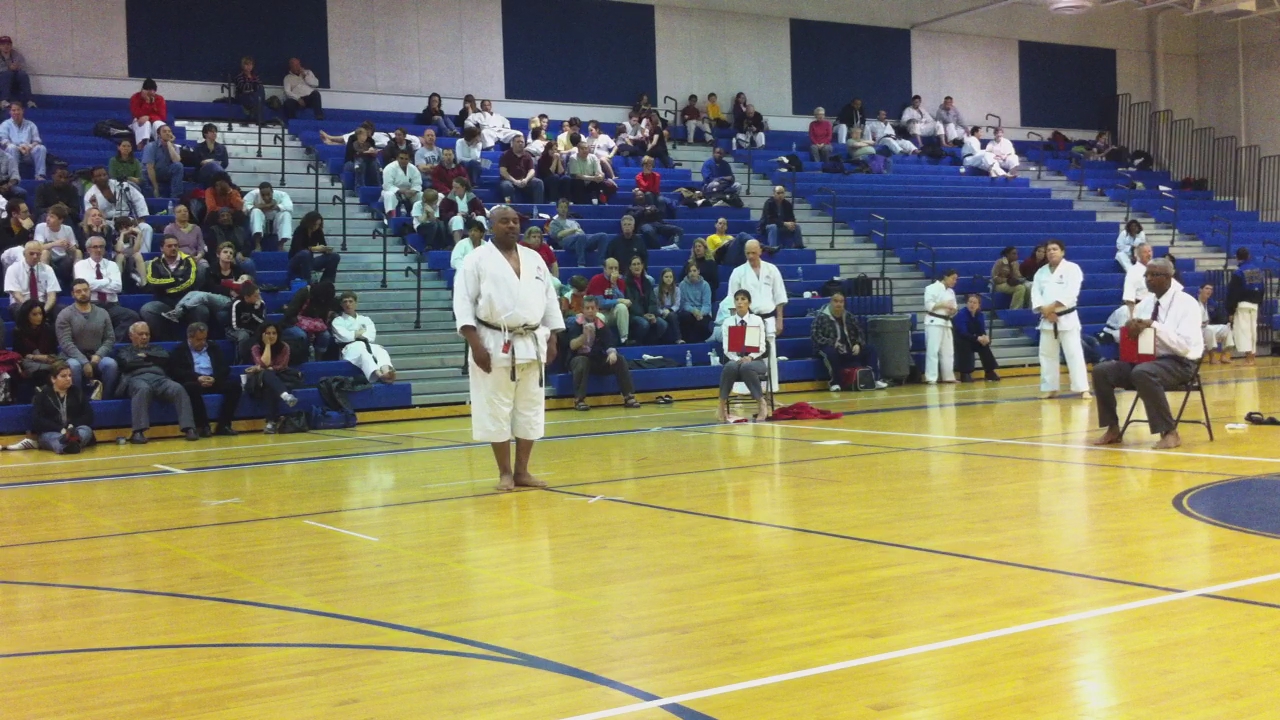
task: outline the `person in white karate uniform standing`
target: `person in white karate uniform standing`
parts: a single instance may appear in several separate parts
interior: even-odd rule
[[[958,280],[957,270],[949,269],[944,271],[940,279],[926,287],[924,294],[924,322],[926,341],[924,380],[927,384],[936,384],[940,378],[942,383],[955,383],[954,370],[954,343],[952,319],[959,309],[953,288]]]
[[[1083,281],[1083,273],[1078,265],[1065,259],[1065,245],[1061,240],[1051,239],[1046,244],[1047,264],[1037,271],[1032,286],[1032,309],[1041,315],[1039,330],[1040,387],[1045,399],[1057,397],[1060,386],[1059,350],[1065,356],[1068,368],[1071,392],[1079,392],[1084,400],[1092,397],[1089,391],[1089,379],[1081,341],[1081,322],[1076,312],[1077,302]]]
[[[376,328],[371,318],[358,314],[358,295],[351,291],[342,293],[340,301],[343,312],[332,320],[331,327],[334,340],[342,346],[341,357],[359,368],[367,380],[391,383],[395,381],[396,373],[388,352],[383,346],[376,344]]]
[[[509,491],[518,487],[545,487],[546,483],[529,474],[528,464],[535,441],[544,435],[545,417],[544,366],[553,362],[557,353],[557,334],[566,329],[548,268],[536,251],[518,244],[521,219],[514,209],[499,205],[490,212],[494,239],[470,252],[455,279],[453,303],[457,329],[470,346],[469,375],[473,439],[491,444],[499,473],[498,490]],[[513,436],[516,444],[515,463],[513,468],[510,447]]]

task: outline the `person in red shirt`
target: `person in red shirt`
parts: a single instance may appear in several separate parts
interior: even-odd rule
[[[599,298],[599,314],[616,332],[622,345],[628,344],[630,324],[630,302],[626,297],[625,288],[621,278],[620,267],[617,260],[611,257],[606,257],[603,264],[603,272],[594,276],[588,283],[587,295]]]
[[[531,226],[525,231],[523,244],[538,253],[548,268],[552,277],[558,279],[560,270],[556,253],[548,243],[543,242],[543,232],[541,228],[536,226]]]
[[[457,178],[469,178],[467,169],[456,162],[456,157],[453,149],[443,148],[441,154],[441,160],[432,171],[431,176],[432,187],[443,196],[448,194],[452,189],[453,183]]]
[[[205,190],[206,213],[207,223],[212,223],[217,217],[218,210],[225,207],[233,210],[233,216],[235,224],[242,224],[246,217],[243,211],[243,200],[240,192],[231,185],[230,177],[224,173],[216,178],[213,184]]]
[[[810,153],[815,162],[825,162],[829,159],[832,149],[833,128],[831,123],[826,119],[824,108],[818,107],[815,111],[815,118],[809,126]]]
[[[155,138],[158,133],[159,127],[167,123],[167,109],[165,99],[157,93],[157,83],[150,77],[143,82],[141,91],[132,95],[130,99],[130,110],[133,121],[130,126],[135,136],[135,147],[141,149],[145,143]]]
[[[670,219],[674,217],[673,207],[667,199],[661,195],[661,174],[654,171],[655,161],[651,156],[644,156],[642,163],[642,172],[635,175],[636,188],[644,192],[645,204],[654,205],[662,210],[666,218]]]

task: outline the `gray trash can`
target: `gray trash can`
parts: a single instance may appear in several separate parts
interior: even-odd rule
[[[887,315],[885,316],[874,316],[868,319],[869,340],[878,352],[882,377],[887,380],[905,380],[910,374],[912,363],[910,355],[911,331],[911,315]]]

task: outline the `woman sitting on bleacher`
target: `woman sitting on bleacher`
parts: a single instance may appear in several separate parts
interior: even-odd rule
[[[670,336],[674,337],[676,344],[684,344],[685,340],[681,336],[681,327],[678,314],[681,303],[681,291],[676,281],[674,271],[668,267],[662,271],[656,290],[659,310],[658,316],[668,324]]]
[[[332,282],[321,281],[299,289],[284,308],[282,339],[294,346],[293,360],[296,365],[306,362],[310,354],[310,348],[314,346],[316,360],[327,360],[333,338],[328,326],[330,322],[340,311],[335,298],[335,290]]]
[[[117,145],[117,151],[111,158],[108,165],[108,174],[110,178],[122,182],[129,182],[141,186],[142,169],[140,161],[135,155],[133,142],[125,138]]]
[[[468,224],[475,221],[487,229],[487,219],[488,213],[483,203],[471,191],[473,185],[465,178],[455,178],[451,192],[440,203],[440,220],[446,223],[455,243],[461,239]]]
[[[54,331],[53,322],[49,321],[43,306],[36,299],[28,299],[18,309],[14,316],[15,325],[13,343],[13,350],[23,357],[19,368],[22,376],[39,384],[44,382],[55,362],[62,359],[59,355],[59,345]]]
[[[442,99],[440,94],[434,92],[429,95],[427,105],[417,119],[417,124],[433,126],[441,136],[457,137],[459,133],[451,117],[446,114],[442,107]]]
[[[324,219],[318,211],[311,211],[306,214],[295,230],[289,250],[289,280],[302,279],[309,282],[314,271],[321,271],[321,281],[331,283],[335,280],[337,271],[341,258],[334,248],[327,245],[324,233]]]
[[[711,334],[713,318],[711,314],[713,290],[709,283],[703,278],[696,261],[690,260],[684,268],[684,276],[679,286],[679,306],[677,318],[680,329],[680,336],[687,342],[696,343],[705,342]]]
[[[205,241],[202,228],[192,222],[190,209],[185,205],[180,204],[175,206],[174,211],[175,220],[164,228],[162,237],[171,235],[177,239],[180,251],[192,257],[201,269],[208,269],[209,263],[206,258],[208,247]]]
[[[263,401],[267,407],[263,434],[274,434],[280,417],[280,405],[282,401],[289,407],[296,405],[297,399],[290,391],[301,386],[301,375],[290,366],[290,349],[288,344],[281,339],[282,332],[276,323],[265,323],[259,332],[258,341],[251,350],[252,364],[245,369],[245,392],[250,396]]]
[[[734,309],[724,321],[721,330],[724,355],[729,359],[721,371],[718,420],[723,423],[728,421],[728,399],[735,383],[740,382],[745,384],[752,397],[758,404],[758,413],[753,420],[762,421],[768,419],[769,411],[762,392],[761,379],[767,372],[764,322],[759,316],[751,313],[751,294],[745,290],[738,290],[734,295]],[[731,350],[731,328],[738,326],[758,328],[759,349],[753,352],[736,353]]]
[[[698,238],[693,241],[690,257],[686,264],[686,269],[680,279],[687,277],[687,268],[689,263],[696,265],[703,280],[708,283],[711,288],[716,288],[719,284],[718,265],[707,241],[702,238]]]
[[[376,328],[370,317],[358,314],[358,298],[355,292],[347,291],[341,297],[342,314],[334,318],[331,324],[334,339],[341,347],[341,357],[357,367],[368,380],[392,384],[397,376],[388,353],[384,347],[376,343]]]
[[[426,187],[414,205],[411,211],[412,219],[416,232],[422,239],[424,246],[427,250],[449,250],[452,245],[452,239],[445,225],[439,218],[440,194],[432,187]]]
[[[106,221],[101,211],[97,208],[90,208],[81,222],[73,227],[77,245],[82,248],[86,248],[88,237],[102,237],[106,242],[108,248],[113,248],[117,234],[114,226]]]
[[[1127,273],[1132,268],[1134,251],[1139,246],[1147,243],[1142,224],[1136,220],[1130,220],[1120,232],[1116,241],[1117,250],[1115,258],[1122,271]]]
[[[630,302],[629,319],[630,330],[628,338],[629,344],[647,345],[674,344],[675,338],[673,334],[677,329],[668,325],[667,321],[660,316],[661,310],[653,282],[647,275],[644,261],[637,255],[631,259],[624,286],[626,298]]]
[[[39,447],[60,454],[78,454],[83,447],[89,447],[95,443],[95,437],[92,429],[93,415],[91,404],[80,388],[74,385],[71,370],[65,362],[59,361],[52,365],[50,383],[39,387],[32,398],[31,431],[36,434]]]

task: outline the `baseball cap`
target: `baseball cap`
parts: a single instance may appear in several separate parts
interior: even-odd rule
[[[0,36],[0,44],[12,44],[12,40],[11,40],[10,36]]]

